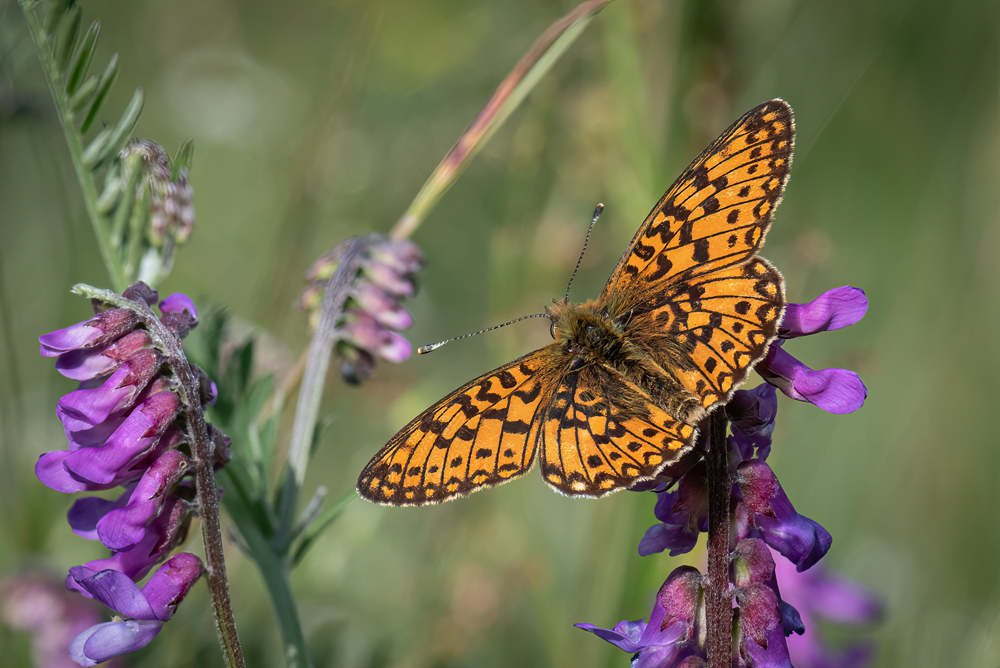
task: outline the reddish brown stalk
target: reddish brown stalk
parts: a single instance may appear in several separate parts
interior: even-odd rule
[[[709,501],[708,565],[708,582],[706,591],[707,643],[708,668],[730,668],[732,664],[732,604],[728,589],[729,576],[730,501],[732,484],[728,471],[728,450],[726,442],[727,421],[724,409],[720,407],[710,415],[710,447],[706,457]]]

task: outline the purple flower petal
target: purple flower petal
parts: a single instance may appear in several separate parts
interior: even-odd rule
[[[813,334],[818,332],[838,329],[855,324],[865,315],[868,307],[868,301],[863,290],[849,286],[843,286],[828,291],[806,304],[787,303],[780,331],[781,338],[791,338]]]
[[[188,296],[182,293],[174,293],[160,302],[159,308],[162,313],[181,313],[186,311],[193,319],[196,323],[198,318],[198,313],[194,303]]]
[[[638,644],[638,638],[646,627],[646,622],[642,620],[618,622],[613,630],[601,628],[589,623],[578,623],[573,626],[590,632],[625,651],[631,653],[635,653],[641,650],[642,646]]]
[[[132,619],[153,620],[158,619],[142,591],[127,575],[113,570],[105,570],[90,574],[79,567],[75,567],[69,571],[75,578],[80,586],[94,598],[118,614]]]
[[[379,324],[396,329],[404,329],[412,325],[412,318],[405,308],[401,306],[393,296],[370,281],[358,279],[354,284],[350,293],[361,309],[372,315]]]
[[[118,361],[102,354],[106,348],[96,348],[73,350],[59,355],[56,362],[56,370],[67,378],[80,381],[91,379],[108,373],[118,366]]]
[[[71,432],[89,429],[104,421],[111,413],[121,407],[134,395],[136,390],[134,386],[123,385],[130,372],[129,367],[122,365],[99,387],[76,390],[62,397],[58,402],[57,411],[69,438]]]
[[[150,467],[137,484],[126,505],[109,511],[97,523],[97,531],[103,544],[113,550],[122,550],[130,548],[142,540],[147,525],[158,515],[166,497],[173,485],[188,470],[189,460],[184,454],[176,450],[167,450]]]
[[[830,413],[841,414],[853,412],[862,406],[867,396],[867,389],[856,373],[843,369],[812,370],[777,345],[772,346],[763,364],[757,367],[758,373],[769,383],[774,385],[789,397],[797,400],[811,403]]]
[[[135,408],[125,421],[102,446],[78,449],[66,458],[65,466],[75,477],[98,484],[108,484],[119,477],[122,472],[147,455],[156,446],[158,441],[178,412],[180,403],[176,395],[169,391],[161,391],[149,397],[140,405]]]
[[[356,308],[348,311],[348,322],[340,328],[339,333],[343,340],[359,348],[370,352],[388,361],[397,363],[403,361],[411,355],[411,348],[409,343],[405,338],[381,325],[369,313]]]
[[[116,339],[135,327],[139,317],[129,309],[110,309],[89,320],[39,337],[41,356],[54,357],[71,350],[102,345],[109,341]]]
[[[173,615],[179,602],[186,596],[190,589],[205,571],[201,559],[191,553],[179,553],[168,560],[150,579],[143,588],[142,592],[157,618],[165,621],[170,619]]]
[[[665,523],[659,523],[649,528],[640,541],[638,549],[639,556],[647,556],[668,550],[670,556],[677,556],[691,551],[697,543],[699,533],[690,531],[688,525],[677,525]]]
[[[90,540],[99,540],[99,535],[97,530],[98,524],[109,512],[124,507],[127,503],[132,493],[132,488],[128,488],[116,499],[107,499],[96,497],[86,497],[76,500],[68,512],[67,518],[71,528],[75,534]]]
[[[72,493],[89,490],[88,483],[73,477],[64,465],[64,461],[71,451],[54,451],[42,454],[36,463],[35,470],[36,477],[45,485],[56,491],[64,493]]]
[[[81,666],[93,666],[120,655],[136,651],[150,643],[162,627],[163,622],[156,620],[128,620],[117,622],[108,622],[91,627],[77,636],[71,643],[69,649],[70,656]]]
[[[134,581],[138,581],[147,575],[154,565],[166,558],[170,551],[183,541],[187,533],[193,505],[172,495],[167,497],[160,515],[148,526],[142,540],[130,549],[113,553],[110,557],[94,560],[75,568],[84,570],[73,571],[81,578],[100,571],[110,569],[123,573]],[[66,581],[67,588],[79,591],[89,597],[71,574]]]
[[[742,459],[750,459],[753,455],[753,450],[757,449],[757,456],[761,459],[766,459],[770,450],[772,435],[774,429],[777,407],[776,389],[768,383],[763,383],[750,390],[738,390],[725,408],[730,421],[732,433],[730,447],[736,446]]]
[[[40,355],[47,357],[56,357],[68,351],[84,348],[101,337],[104,332],[97,327],[93,326],[91,321],[87,321],[43,335],[39,337],[40,349]]]
[[[765,542],[795,564],[800,571],[810,567],[826,554],[832,542],[832,537],[824,528],[814,521],[797,513],[770,467],[759,459],[741,463],[738,468],[737,479],[742,502],[753,516],[749,519],[759,531]],[[737,525],[741,523],[737,511]],[[738,525],[738,535],[741,530]]]

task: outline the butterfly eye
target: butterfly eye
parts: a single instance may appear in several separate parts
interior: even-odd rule
[[[554,321],[550,323],[550,336],[554,339],[556,338],[555,331],[555,323]]]

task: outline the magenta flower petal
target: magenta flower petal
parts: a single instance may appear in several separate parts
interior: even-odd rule
[[[153,620],[158,619],[144,594],[134,582],[125,574],[112,570],[104,570],[76,580],[95,599],[118,614],[132,619]]]
[[[842,328],[855,324],[865,315],[868,307],[868,301],[863,290],[849,286],[843,286],[828,291],[806,304],[787,303],[780,331],[781,338],[793,338]]]
[[[35,470],[36,477],[46,486],[56,491],[64,493],[74,493],[90,489],[87,482],[79,480],[71,475],[64,465],[65,458],[69,455],[71,451],[54,451],[42,454],[36,463]]]
[[[411,346],[405,338],[379,324],[376,319],[366,312],[359,309],[351,309],[349,314],[350,320],[340,328],[340,336],[346,341],[362,349],[370,352],[391,362],[402,362],[411,355]]]
[[[137,484],[128,501],[123,507],[110,510],[97,523],[96,528],[101,541],[105,546],[113,550],[122,550],[130,548],[142,540],[147,525],[158,515],[166,497],[173,485],[188,468],[189,460],[184,454],[176,450],[168,450],[161,455],[149,468]]]
[[[173,615],[179,602],[185,597],[190,589],[204,572],[204,567],[199,557],[189,553],[179,553],[167,561],[150,579],[143,588],[142,592],[148,602],[151,609],[157,618],[165,621],[170,619]]]
[[[832,543],[832,538],[826,530],[813,520],[797,513],[770,467],[762,460],[750,460],[739,464],[737,479],[741,496],[751,515],[750,521],[760,532],[765,542],[795,564],[800,571],[810,567],[826,554]],[[746,530],[737,527],[737,535]]]
[[[69,648],[70,656],[79,664],[86,667],[93,666],[120,655],[136,651],[149,644],[162,628],[163,622],[156,620],[128,620],[117,622],[107,622],[91,627],[77,636],[71,643]]]
[[[395,329],[406,329],[412,325],[412,317],[404,307],[391,295],[370,281],[357,280],[351,291],[351,297],[356,300],[360,308],[373,316],[379,324]]]
[[[758,373],[769,383],[775,386],[792,399],[811,403],[830,413],[841,414],[853,412],[862,406],[867,396],[867,389],[856,373],[843,369],[812,370],[777,345],[773,345],[763,363],[757,367]]]
[[[104,445],[97,447],[80,448],[66,457],[65,466],[75,477],[98,484],[107,484],[119,477],[121,473],[150,452],[176,415],[180,405],[177,396],[169,391],[161,391],[147,398],[144,403],[136,407]]]
[[[129,366],[122,365],[99,387],[76,390],[62,397],[57,404],[57,414],[62,421],[67,433],[88,429],[102,422],[114,411],[122,406],[135,394],[136,387],[123,384],[130,372]]]
[[[159,306],[161,313],[181,313],[186,311],[193,319],[196,323],[198,318],[198,312],[192,300],[186,295],[182,293],[174,293],[160,302]]]
[[[93,325],[91,321],[87,321],[43,335],[39,337],[40,349],[40,355],[47,357],[56,357],[68,351],[84,348],[103,336],[103,331],[97,327]]]
[[[113,553],[110,557],[90,561],[76,568],[66,580],[67,588],[79,591],[89,597],[78,583],[73,574],[82,579],[97,572],[109,569],[123,573],[134,581],[138,581],[147,575],[154,565],[164,559],[170,551],[184,540],[187,532],[192,511],[191,504],[172,495],[167,497],[160,514],[147,528],[141,541],[130,549]]]
[[[105,348],[97,348],[72,350],[59,355],[56,364],[56,369],[64,376],[74,380],[83,381],[103,375],[110,372],[118,366],[119,362],[102,354]]]

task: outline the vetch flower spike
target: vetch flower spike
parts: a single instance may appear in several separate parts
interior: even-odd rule
[[[824,528],[814,521],[797,513],[770,467],[761,460],[752,460],[741,463],[738,468],[737,479],[741,496],[748,511],[745,521],[760,531],[761,536],[766,543],[794,563],[799,571],[809,568],[825,555],[832,543],[832,537]],[[737,535],[744,538],[750,529],[742,523],[738,512]]]
[[[83,498],[74,503],[68,515],[72,530],[82,537],[103,542],[113,555],[70,569],[66,587],[104,603],[128,619],[93,626],[76,637],[71,647],[72,658],[84,666],[142,647],[153,638],[204,569],[199,558],[184,553],[171,558],[140,590],[135,583],[166,557],[186,536],[196,496],[201,515],[206,557],[212,565],[209,578],[220,629],[231,658],[240,653],[228,600],[218,518],[218,491],[211,473],[229,462],[229,438],[205,421],[200,408],[218,393],[208,375],[188,362],[179,341],[199,322],[196,307],[186,295],[171,295],[159,303],[160,317],[149,308],[159,301],[157,292],[139,282],[120,295],[80,285],[73,290],[91,297],[96,309],[112,307],[84,323],[40,337],[42,355],[58,357],[57,368],[71,378],[81,380],[80,388],[61,398],[57,411],[69,440],[69,449],[42,454],[36,466],[36,475],[46,485],[60,492],[95,491],[124,485],[124,491],[117,499]],[[183,446],[210,466],[191,467],[192,458],[178,449]],[[183,477],[196,473],[197,487]]]

